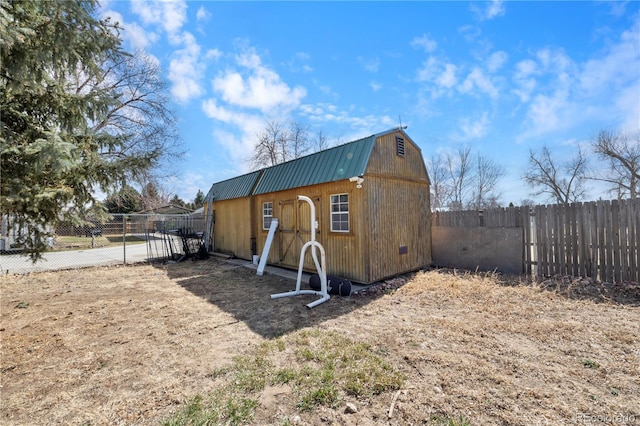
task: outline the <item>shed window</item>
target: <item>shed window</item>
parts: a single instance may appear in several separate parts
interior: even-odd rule
[[[263,230],[268,230],[270,227],[273,215],[273,203],[271,202],[267,202],[263,203]]]
[[[405,141],[403,137],[397,136],[396,137],[396,147],[397,155],[403,157],[405,156]]]
[[[349,207],[348,194],[338,194],[336,195],[331,195],[331,232],[349,232]]]

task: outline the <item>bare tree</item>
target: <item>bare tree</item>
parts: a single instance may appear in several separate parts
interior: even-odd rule
[[[85,73],[78,72],[69,79],[75,87],[69,88],[79,95],[88,92],[117,93],[117,97],[106,108],[99,120],[93,120],[91,130],[97,133],[103,132],[113,136],[120,143],[103,146],[99,154],[110,162],[126,162],[128,158],[137,157],[147,162],[147,167],[133,167],[128,170],[126,176],[141,184],[150,179],[158,179],[175,173],[170,167],[183,153],[176,127],[176,119],[174,113],[168,108],[169,100],[166,81],[161,79],[161,71],[156,61],[141,51],[131,55],[124,55],[114,58],[106,58],[102,65],[103,71],[99,76],[89,76]]]
[[[505,174],[504,169],[495,162],[480,154],[473,155],[471,146],[467,145],[458,147],[455,151],[432,156],[429,162],[429,173],[431,184],[431,207],[436,210],[447,208],[451,210],[460,210],[464,208],[475,209],[498,207],[500,194],[498,190],[499,181]]]
[[[432,210],[441,210],[446,208],[449,200],[451,189],[448,179],[449,174],[446,165],[447,165],[442,154],[434,154],[428,162],[429,166],[429,171],[431,194],[431,206]]]
[[[608,163],[609,168],[597,170],[593,175],[592,179],[605,182],[611,185],[610,192],[616,195],[616,198],[621,199],[627,197],[633,199],[637,198],[640,191],[640,130],[630,134],[624,134],[608,131],[601,131],[592,145],[593,150],[600,159]]]
[[[249,159],[250,164],[253,170],[271,166],[301,157],[309,152],[312,148],[309,136],[309,127],[305,124],[295,121],[291,121],[287,127],[277,120],[274,120],[266,123],[265,128],[257,137],[257,141],[254,151]],[[325,142],[323,133],[318,134],[323,145]]]
[[[308,126],[296,121],[291,121],[288,132],[288,141],[289,145],[287,150],[292,157],[287,159],[296,159],[306,154],[310,149],[309,134],[309,130]]]
[[[314,151],[321,151],[326,149],[330,147],[328,143],[327,138],[322,128],[316,134],[315,140],[313,142],[313,147]]]
[[[560,204],[567,204],[578,201],[584,198],[586,191],[585,183],[586,175],[587,159],[579,147],[574,157],[564,162],[559,162],[553,158],[551,153],[545,145],[539,154],[534,153],[531,149],[529,159],[529,167],[522,179],[535,191],[530,194],[535,196],[546,195],[550,199]]]
[[[468,195],[469,188],[471,184],[472,165],[471,148],[469,145],[458,147],[454,153],[447,153],[445,156],[445,162],[447,169],[448,178],[450,182],[449,208],[460,210],[465,206],[465,200]]]
[[[475,163],[475,173],[471,182],[471,188],[472,196],[470,202],[467,207],[475,209],[498,207],[499,205],[498,199],[500,195],[498,191],[498,182],[505,174],[504,168],[499,165],[495,162],[479,154]]]
[[[257,135],[258,141],[256,145],[249,161],[253,169],[258,169],[275,165],[287,160],[282,150],[286,145],[286,132],[281,123],[275,120],[267,123],[261,134]]]

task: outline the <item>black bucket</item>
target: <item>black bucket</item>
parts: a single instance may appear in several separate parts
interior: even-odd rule
[[[352,285],[350,281],[346,279],[338,277],[327,275],[327,285],[329,294],[336,295],[345,296],[349,296],[351,293],[351,289]],[[321,283],[320,278],[318,274],[314,274],[310,276],[309,285],[313,290],[317,291],[321,291]]]

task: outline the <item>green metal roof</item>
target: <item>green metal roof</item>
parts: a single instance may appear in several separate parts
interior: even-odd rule
[[[377,138],[396,129],[376,134],[303,157],[213,184],[206,197],[206,201],[218,201],[274,192],[295,188],[341,180],[356,176],[364,175]]]
[[[213,184],[204,200],[208,202],[212,200],[217,201],[239,198],[249,196],[262,172],[261,170],[253,172]]]
[[[309,155],[264,169],[263,174],[253,193],[255,195],[279,191],[294,188],[346,179],[364,174],[377,137],[373,135],[368,137]]]

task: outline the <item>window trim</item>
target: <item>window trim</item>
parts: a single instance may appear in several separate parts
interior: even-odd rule
[[[262,205],[262,229],[266,231],[270,229],[271,222],[273,218],[273,203],[274,202],[271,201],[267,202],[263,202]],[[265,221],[268,217],[269,221],[269,225],[265,228]],[[270,205],[269,209],[271,214],[269,215],[266,214],[267,210],[267,205]]]
[[[340,233],[345,234],[351,232],[350,219],[349,201],[350,195],[349,193],[339,193],[337,194],[330,194],[329,198],[330,206],[330,231],[336,233]],[[347,228],[346,230],[342,229],[334,229],[334,215],[342,215],[347,214],[347,221],[346,219]],[[333,212],[333,205],[342,205],[346,204],[348,210]],[[347,198],[346,202],[341,202],[339,197],[345,195]],[[338,202],[336,203],[333,202],[333,197],[338,196]],[[344,221],[339,221],[339,223],[344,223]]]

